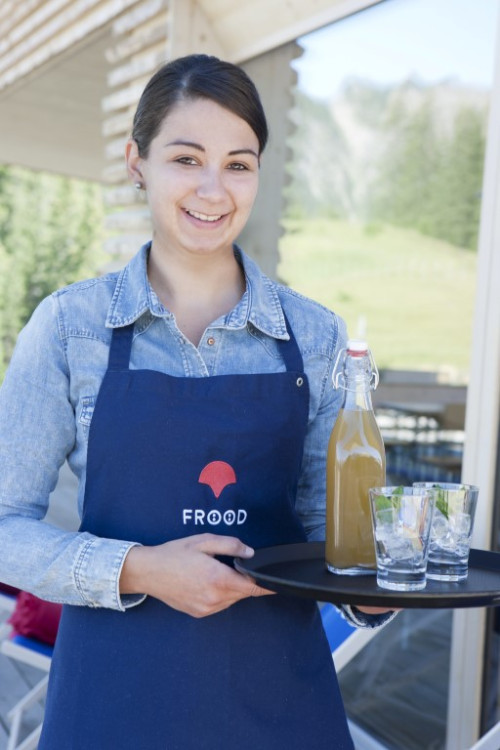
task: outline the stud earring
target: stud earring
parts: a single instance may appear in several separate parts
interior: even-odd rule
[[[136,190],[142,190],[143,188],[143,184],[140,182],[136,182],[135,185]]]

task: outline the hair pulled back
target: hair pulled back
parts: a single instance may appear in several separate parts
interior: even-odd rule
[[[133,122],[132,137],[137,143],[140,157],[147,158],[151,142],[159,132],[163,121],[175,104],[183,100],[203,98],[211,100],[230,111],[248,123],[257,137],[259,144],[259,155],[264,150],[268,136],[268,129],[265,115],[261,101],[255,85],[242,68],[213,56],[202,54],[194,54],[176,59],[162,66],[148,82],[140,98]]]

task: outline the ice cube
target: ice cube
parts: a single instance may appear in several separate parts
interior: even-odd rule
[[[449,522],[450,528],[456,536],[468,537],[470,532],[471,524],[471,519],[469,514],[461,512],[457,512],[450,517]]]
[[[435,512],[433,519],[432,526],[432,539],[439,540],[445,537],[448,531],[448,523],[445,517],[439,512]]]
[[[396,534],[394,534],[385,538],[385,544],[387,553],[393,561],[397,561],[414,558],[414,550],[412,540]]]

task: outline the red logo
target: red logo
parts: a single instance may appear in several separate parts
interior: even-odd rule
[[[206,465],[202,470],[199,477],[198,482],[209,486],[212,490],[217,499],[227,485],[236,483],[237,479],[234,469],[227,463],[223,461],[213,461]]]

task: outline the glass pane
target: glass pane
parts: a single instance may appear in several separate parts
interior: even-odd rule
[[[354,724],[353,735],[356,740],[356,727],[360,727],[384,746],[393,750],[436,750],[444,746],[447,715],[447,691],[443,689],[444,683],[443,676],[448,676],[450,661],[449,645],[452,613],[445,610],[408,610],[402,612],[377,635],[349,664],[338,677],[350,722]],[[356,750],[362,750],[363,744],[356,742]]]
[[[386,444],[388,482],[460,481],[473,312],[483,168],[493,70],[498,0],[388,0],[298,40],[305,53],[293,63],[298,73],[289,179],[279,275],[284,282],[336,311],[347,321],[350,336],[366,336],[381,372],[381,381],[373,399]],[[410,610],[399,614],[339,675],[349,718],[388,749],[438,750],[445,747],[451,612]]]

